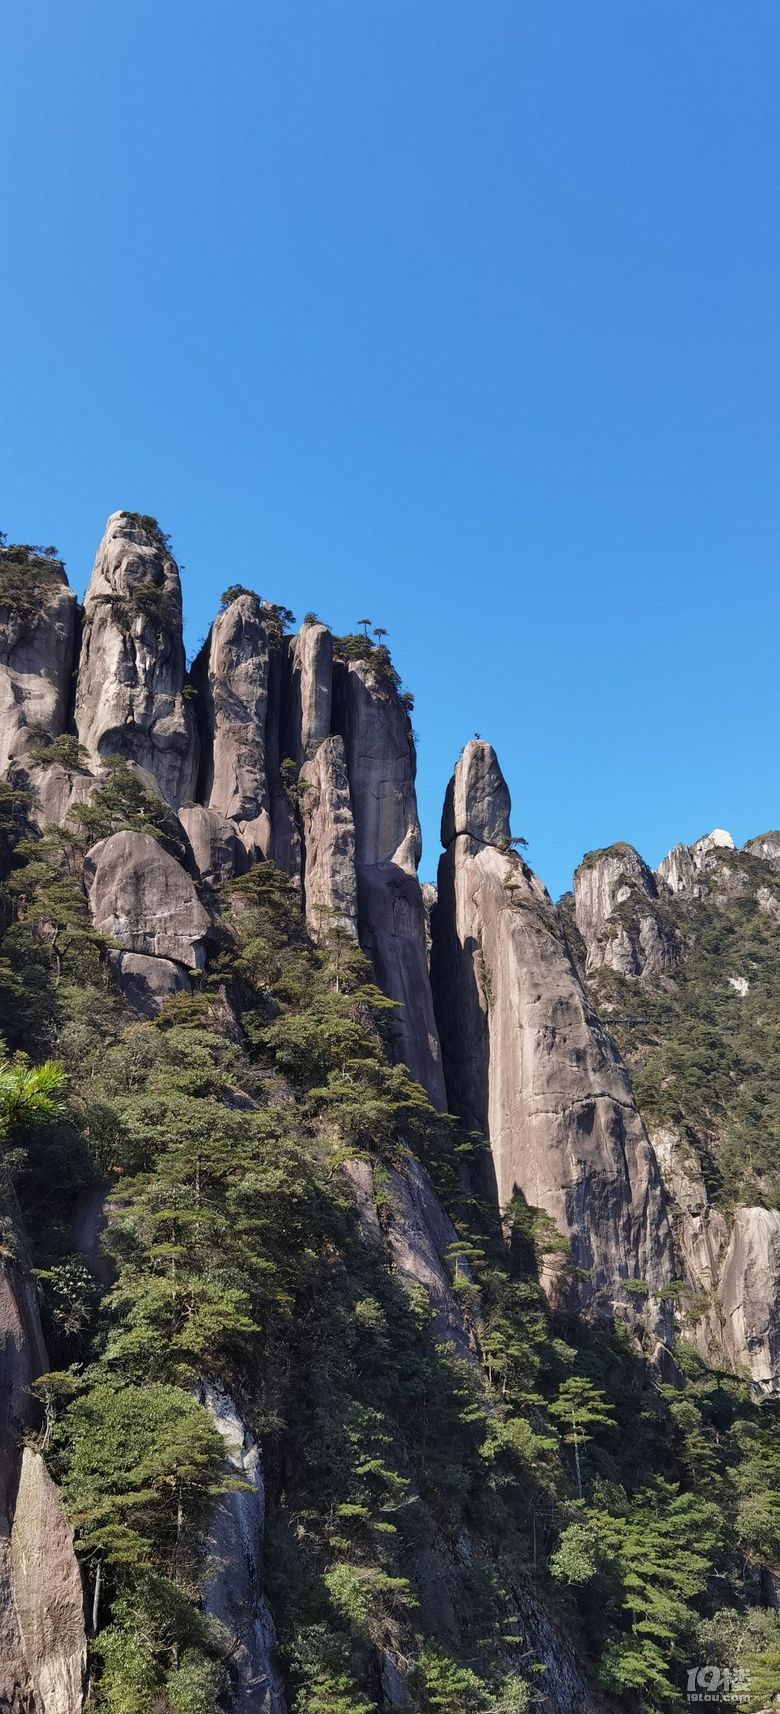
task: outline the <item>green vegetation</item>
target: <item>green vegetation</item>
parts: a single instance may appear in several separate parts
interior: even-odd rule
[[[780,1205],[780,879],[765,862],[750,854],[719,850],[716,870],[711,872],[712,892],[700,900],[666,899],[658,902],[666,927],[683,950],[682,961],[653,988],[631,982],[603,969],[590,985],[592,998],[627,1061],[640,1110],[649,1126],[669,1126],[678,1133],[706,1178],[713,1198],[727,1208],[739,1203]],[[745,978],[749,992],[741,994],[731,980]],[[630,918],[637,905],[630,900],[625,907]]]
[[[86,773],[90,772],[88,751],[79,742],[75,735],[63,734],[54,737],[44,725],[30,725],[29,731],[34,741],[28,753],[29,759],[33,763],[44,767],[59,764],[69,770]]]
[[[123,512],[122,516],[130,520],[141,529],[148,539],[150,544],[163,550],[166,554],[170,554],[171,544],[171,538],[162,528],[157,519],[150,515],[127,512]]]
[[[470,1168],[481,1145],[431,1109],[423,1092],[384,1052],[392,1006],[376,988],[362,954],[335,931],[320,947],[309,941],[294,890],[268,863],[225,887],[201,989],[170,1001],[154,1021],[134,1022],[109,987],[103,941],[90,929],[80,877],[85,848],[107,830],[136,825],[175,846],[175,828],[124,762],[110,761],[96,795],[64,828],[31,838],[24,794],[0,786],[0,1023],[6,1044],[0,1091],[6,1155],[33,1242],[52,1371],[38,1386],[47,1416],[42,1442],[72,1517],[94,1620],[91,1659],[94,1705],[110,1714],[217,1714],[231,1665],[224,1637],[198,1608],[203,1524],[227,1483],[221,1442],[194,1391],[204,1375],[228,1389],[263,1448],[268,1490],[266,1575],[293,1714],[367,1714],[376,1709],[382,1651],[405,1664],[409,1714],[522,1714],[545,1679],[525,1631],[528,1597],[542,1603],[585,1660],[597,1693],[630,1712],[683,1708],[688,1665],[710,1659],[751,1668],[757,1685],[771,1685],[780,1643],[778,1617],[760,1607],[762,1580],[780,1565],[779,1404],[753,1405],[744,1388],[684,1352],[685,1390],[639,1385],[634,1336],[552,1318],[538,1280],[540,1259],[554,1251],[570,1267],[549,1217],[515,1198],[507,1245],[492,1211],[471,1195]],[[382,1248],[362,1237],[345,1160],[370,1164],[381,1223],[395,1219],[394,1175],[409,1148],[426,1164],[455,1222],[451,1280],[483,1360],[467,1364],[434,1338],[426,1293],[402,1287]],[[70,1214],[82,1188],[105,1179],[112,1183],[109,1245],[116,1281],[104,1288],[70,1246]]]
[[[5,536],[0,533],[0,606],[8,609],[23,626],[34,629],[40,616],[41,606],[52,587],[62,582],[64,569],[55,547],[39,547],[26,544],[8,544]]]

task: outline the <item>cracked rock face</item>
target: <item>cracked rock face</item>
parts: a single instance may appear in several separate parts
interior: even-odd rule
[[[80,1714],[86,1651],[81,1583],[70,1531],[55,1488],[37,1451],[19,1446],[24,1431],[38,1424],[40,1412],[32,1391],[32,1380],[49,1369],[21,1221],[13,1192],[5,1179],[0,1181],[0,1537],[0,1708],[35,1710],[35,1714]]]
[[[170,959],[127,951],[109,953],[109,962],[116,984],[123,998],[133,1011],[144,1017],[155,1016],[166,1001],[178,993],[191,994],[191,986],[186,968]]]
[[[64,726],[73,660],[76,599],[60,566],[53,561],[46,571],[46,583],[36,615],[32,619],[0,604],[0,775],[4,775],[12,762],[23,758],[34,739],[29,727],[38,723],[53,737],[61,734]]]
[[[432,952],[432,976],[450,1109],[489,1138],[499,1201],[504,1207],[518,1190],[531,1205],[545,1209],[569,1241],[575,1266],[589,1272],[590,1290],[607,1309],[620,1299],[619,1279],[637,1276],[659,1287],[673,1278],[672,1246],[658,1166],[635,1105],[626,1066],[587,1002],[547,892],[522,860],[506,849],[509,837],[508,794],[502,780],[499,789],[500,815],[480,791],[470,798],[467,781],[496,778],[497,762],[490,746],[472,740],[458,765],[448,802],[463,805],[458,820],[446,815],[443,830],[451,839],[440,863]],[[553,1266],[544,1284],[554,1298],[570,1290]]]
[[[231,602],[215,621],[191,672],[197,691],[202,757],[198,795],[204,804],[222,816],[234,820],[252,857],[270,855],[271,819],[267,772],[266,737],[271,649],[262,607],[257,597],[244,593]]]
[[[378,1245],[384,1241],[397,1275],[407,1286],[424,1288],[431,1306],[436,1340],[454,1345],[456,1357],[474,1364],[479,1362],[470,1341],[459,1303],[451,1285],[446,1263],[447,1252],[458,1242],[455,1229],[439,1202],[427,1173],[417,1159],[407,1150],[400,1168],[389,1169],[388,1196],[383,1198],[383,1225],[377,1213],[371,1164],[359,1158],[345,1162],[343,1168],[355,1191],[360,1235],[364,1242]]]
[[[303,623],[299,634],[292,639],[290,650],[291,711],[290,726],[290,754],[299,766],[313,757],[319,744],[329,736],[331,730],[333,650],[331,633],[326,626],[318,622]]]
[[[41,1455],[31,1447],[24,1446],[10,1542],[10,1555],[14,1605],[37,1710],[42,1714],[77,1714],[82,1707],[82,1689],[86,1667],[86,1643],[83,1615],[83,1591],[70,1528],[54,1485]]]
[[[231,1714],[285,1714],[285,1700],[273,1656],[276,1638],[271,1614],[261,1590],[265,1523],[265,1494],[260,1452],[231,1397],[211,1382],[201,1382],[196,1395],[208,1412],[225,1445],[225,1461],[230,1477],[242,1485],[222,1494],[215,1502],[206,1521],[202,1605],[205,1615],[226,1633],[232,1683]]]
[[[208,914],[199,902],[192,881],[180,864],[149,834],[123,830],[96,844],[85,857],[84,872],[91,915],[95,927],[130,952],[176,963],[190,969],[204,968],[204,940],[210,924]]]
[[[655,878],[636,850],[628,844],[619,844],[604,851],[591,853],[579,867],[574,876],[576,923],[587,950],[586,974],[590,975],[600,968],[608,967],[631,979],[654,979],[676,963],[678,954],[675,938],[660,919],[656,906],[658,894]]]
[[[755,1207],[737,1209],[720,1282],[723,1344],[735,1370],[746,1372],[756,1392],[780,1392],[780,1211]]]
[[[197,878],[212,892],[243,871],[245,855],[235,824],[217,812],[199,805],[187,805],[179,813],[179,821],[187,836]]]
[[[780,831],[771,831],[747,841],[743,846],[742,850],[761,859],[774,869],[780,868]]]
[[[446,1099],[426,958],[425,913],[417,872],[421,843],[414,782],[415,760],[408,715],[394,690],[381,681],[366,662],[351,662],[346,684],[348,770],[354,817],[360,943],[374,965],[379,985],[400,1006],[397,1015],[397,1057],[404,1061],[438,1108],[444,1108]]]
[[[176,807],[193,796],[198,769],[198,743],[192,711],[183,696],[185,663],[182,635],[181,591],[178,568],[170,553],[132,515],[120,512],[109,518],[85,597],[85,621],[76,697],[75,719],[79,738],[94,761],[114,753],[139,764],[154,776],[166,801]]]
[[[299,777],[305,857],[304,891],[307,926],[314,940],[327,940],[329,930],[339,926],[357,941],[357,883],[355,863],[355,828],[343,740],[337,736],[327,737],[318,747],[312,759],[304,764]]]
[[[719,853],[734,850],[734,842],[730,834],[724,830],[716,829],[695,842],[691,847],[680,844],[675,845],[659,865],[656,874],[663,887],[678,897],[699,898],[707,896],[712,887],[726,896],[744,891],[744,880],[739,874],[725,871],[720,863]]]

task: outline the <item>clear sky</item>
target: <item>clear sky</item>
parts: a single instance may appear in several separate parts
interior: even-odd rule
[[[778,658],[780,507],[780,5],[774,0],[163,0],[37,0],[1,8],[2,140],[0,155],[0,526],[14,538],[58,545],[81,593],[107,515],[119,507],[157,515],[183,564],[189,647],[205,633],[223,587],[235,581],[344,631],[365,615],[388,629],[395,662],[416,697],[424,878],[435,875],[441,796],[461,745],[477,731],[494,742],[513,794],[513,831],[529,838],[529,859],[556,896],[585,850],[625,837],[655,864],[672,843],[723,825],[740,841],[780,822]]]

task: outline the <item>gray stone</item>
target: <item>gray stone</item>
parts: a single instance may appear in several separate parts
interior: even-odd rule
[[[27,1248],[15,1195],[0,1164],[0,1707],[24,1710],[35,1707],[37,1714],[80,1714],[86,1649],[81,1584],[70,1532],[58,1496],[38,1453],[20,1446],[23,1434],[40,1423],[40,1408],[31,1389],[35,1378],[49,1369]]]
[[[192,881],[178,862],[149,834],[123,830],[96,844],[88,853],[84,863],[84,877],[94,927],[127,950],[200,970],[204,964],[204,940],[210,924],[208,914],[199,902]]]
[[[368,1159],[356,1158],[343,1162],[343,1171],[351,1181],[355,1196],[358,1229],[361,1239],[366,1243],[379,1245],[382,1240],[382,1231],[376,1207],[374,1192],[372,1167]]]
[[[313,757],[319,743],[329,736],[331,728],[332,684],[332,637],[328,627],[318,622],[303,623],[299,633],[290,642],[291,755],[299,766]]]
[[[655,980],[678,961],[678,949],[675,936],[663,923],[656,908],[657,888],[653,874],[632,846],[623,843],[589,854],[574,874],[574,888],[576,923],[587,950],[586,973],[591,975],[600,968],[608,967],[631,979]]]
[[[433,1332],[439,1342],[452,1344],[457,1358],[473,1363],[477,1361],[464,1324],[461,1310],[451,1285],[445,1261],[448,1250],[457,1243],[457,1234],[441,1205],[425,1170],[408,1150],[401,1168],[390,1168],[389,1175],[390,1208],[385,1221],[385,1238],[396,1272],[409,1285],[423,1287],[427,1294],[433,1315]],[[464,1263],[458,1263],[465,1273]]]
[[[199,795],[209,808],[236,822],[245,845],[253,858],[270,855],[271,825],[266,759],[266,725],[271,651],[266,621],[258,598],[245,593],[234,600],[216,619],[191,672],[198,694],[198,714],[202,753]]]
[[[80,1714],[86,1665],[86,1641],[83,1614],[83,1594],[71,1529],[42,1456],[29,1445],[22,1449],[20,1473],[10,1540],[10,1558],[14,1606],[30,1681],[35,1697],[36,1714]]]
[[[338,926],[357,941],[357,885],[355,861],[355,831],[343,739],[334,735],[320,743],[311,759],[302,766],[299,779],[305,859],[304,890],[307,925],[314,940],[327,940],[329,930]]]
[[[216,1500],[206,1521],[203,1561],[202,1605],[205,1615],[222,1629],[227,1646],[232,1680],[231,1714],[286,1714],[282,1686],[274,1662],[275,1633],[271,1614],[262,1592],[262,1576],[265,1518],[265,1495],[260,1452],[231,1396],[213,1384],[203,1380],[196,1393],[224,1441],[226,1468],[231,1477],[241,1483],[241,1487],[227,1490]]]
[[[44,766],[27,763],[22,773],[13,770],[20,784],[30,791],[32,797],[31,818],[41,831],[48,825],[64,826],[72,808],[79,804],[88,803],[100,784],[98,777],[91,773],[68,768],[56,762]]]
[[[421,843],[415,791],[415,757],[409,718],[393,687],[377,677],[367,662],[352,662],[347,673],[347,763],[355,826],[360,945],[373,962],[379,986],[403,1008],[397,1013],[395,1050],[439,1109],[446,1105],[437,1031],[433,1013],[425,943],[425,915],[417,872]]]
[[[187,836],[192,854],[197,877],[210,889],[217,890],[242,871],[245,861],[245,852],[234,823],[214,810],[200,805],[186,805],[179,812],[179,820]]]
[[[720,1294],[723,1323],[723,1344],[735,1370],[746,1373],[756,1393],[780,1393],[780,1211],[753,1207],[737,1209],[720,1282]]]
[[[401,1167],[390,1167],[380,1222],[376,1207],[371,1164],[362,1158],[343,1162],[343,1170],[352,1183],[356,1200],[359,1232],[364,1242],[377,1245],[384,1240],[396,1272],[407,1286],[423,1288],[431,1305],[433,1333],[439,1342],[453,1345],[458,1358],[473,1364],[478,1362],[446,1266],[447,1253],[457,1242],[457,1234],[437,1197],[426,1171],[409,1150],[405,1150]],[[469,1278],[467,1266],[460,1260],[455,1264]]]
[[[115,753],[141,765],[154,776],[166,801],[176,807],[193,796],[198,768],[198,743],[192,711],[183,696],[185,664],[182,636],[181,592],[178,568],[168,551],[151,537],[130,514],[119,512],[110,516],[85,597],[85,622],[77,686],[75,716],[79,738],[94,761]],[[150,601],[157,603],[156,615],[149,611]]]
[[[635,1104],[626,1067],[585,997],[554,910],[543,886],[518,856],[485,841],[484,832],[506,825],[481,799],[469,805],[461,823],[472,831],[456,835],[441,860],[432,957],[432,978],[451,1110],[489,1139],[501,1207],[519,1191],[531,1205],[545,1209],[570,1244],[573,1262],[590,1275],[586,1295],[608,1314],[620,1300],[620,1280],[638,1276],[658,1288],[673,1278],[673,1255],[662,1184],[655,1158]],[[574,1293],[555,1258],[544,1269],[543,1284],[554,1299]],[[481,780],[498,769],[493,754],[475,767],[468,747],[455,772]],[[462,779],[453,787],[453,802],[464,799]],[[659,1333],[666,1326],[659,1309]]]
[[[771,831],[746,841],[742,848],[743,851],[760,859],[768,864],[772,869],[780,869],[780,831]]]
[[[54,737],[63,733],[73,660],[76,598],[59,566],[52,564],[49,570],[46,589],[34,620],[21,616],[8,607],[0,605],[0,776],[5,776],[11,762],[24,758],[34,738],[28,728],[37,723]]]
[[[696,897],[698,870],[688,847],[681,843],[677,843],[659,865],[656,874],[664,885],[676,897]]]
[[[186,969],[179,963],[167,958],[126,951],[109,953],[109,962],[117,987],[128,1005],[142,1017],[156,1016],[166,1000],[181,992],[191,994],[191,985]]]

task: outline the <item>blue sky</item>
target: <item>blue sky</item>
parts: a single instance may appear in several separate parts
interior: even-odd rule
[[[345,631],[365,614],[386,627],[396,663],[416,697],[424,877],[435,874],[441,797],[461,745],[477,731],[494,742],[512,790],[514,831],[529,838],[529,859],[556,896],[585,850],[626,837],[654,864],[672,843],[723,825],[740,841],[780,822],[778,658],[780,507],[780,7],[766,0],[311,0],[41,0],[2,9],[3,122],[0,155],[0,526],[14,538],[57,544],[81,593],[106,516],[118,507],[154,513],[169,532],[184,569],[188,643],[203,636],[225,585],[237,581]]]

